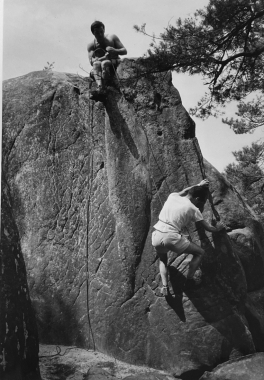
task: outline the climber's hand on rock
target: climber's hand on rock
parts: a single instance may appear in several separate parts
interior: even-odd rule
[[[205,187],[209,187],[209,181],[206,179],[203,180],[197,185]]]
[[[215,227],[217,230],[219,232],[226,228],[224,224],[222,222],[218,222]]]

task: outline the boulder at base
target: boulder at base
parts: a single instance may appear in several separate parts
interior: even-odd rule
[[[234,360],[229,361],[216,367],[211,373],[207,372],[199,379],[201,380],[263,380],[264,376],[264,353],[256,353],[245,357]]]
[[[170,257],[170,298],[161,297],[158,261],[151,244],[151,234],[162,206],[170,192],[179,191],[202,180],[205,168],[195,134],[195,124],[182,105],[180,95],[172,83],[171,73],[148,74],[145,60],[125,60],[118,66],[118,81],[109,90],[104,104],[89,100],[89,88],[87,80],[77,75],[40,71],[4,82],[3,133],[3,167],[11,192],[13,210],[28,271],[30,292],[36,309],[41,342],[94,348],[124,361],[167,370],[178,376],[184,375],[201,376],[203,372],[229,359],[253,353],[261,344],[257,337],[263,330],[263,313],[256,305],[257,297],[262,297],[264,285],[263,242],[260,236],[261,227],[235,191],[214,168],[206,169],[210,178],[214,204],[226,224],[228,233],[240,229],[249,231],[251,245],[241,237],[235,246],[226,231],[214,235],[196,230],[194,225],[189,230],[191,239],[204,247],[206,252],[202,266],[202,286],[185,292],[181,289],[191,256]],[[212,214],[210,205],[206,205],[203,217],[210,222]],[[252,269],[247,263],[253,260]]]

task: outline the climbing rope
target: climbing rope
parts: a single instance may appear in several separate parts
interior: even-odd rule
[[[203,179],[207,178],[206,177],[204,166],[204,162],[201,150],[196,137],[192,139],[195,150],[198,158],[198,161]],[[210,190],[208,193],[208,198],[212,211],[213,214],[216,220],[216,221],[220,221],[220,216],[216,209],[215,208],[213,201],[213,200]]]
[[[61,351],[62,351],[60,346],[56,345],[56,349],[57,353],[56,354],[44,355],[40,355],[37,357],[42,358],[47,358],[47,357],[49,358],[59,356],[63,356],[67,354],[70,350],[75,349],[80,349],[76,346],[69,347],[65,349],[64,353],[61,353]]]
[[[93,133],[93,117],[94,107],[89,100],[89,118],[90,124],[89,122],[91,140],[92,142],[91,146],[90,163],[90,184],[88,181],[89,188],[87,192],[88,196],[87,196],[86,219],[87,219],[86,228],[86,295],[87,313],[87,317],[89,329],[89,333],[92,339],[93,349],[95,352],[95,343],[92,329],[91,324],[90,316],[89,301],[89,232],[90,226],[91,204],[92,193],[93,177],[93,152],[94,148]]]

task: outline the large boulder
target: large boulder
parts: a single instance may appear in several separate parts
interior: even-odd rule
[[[0,278],[0,378],[3,380],[40,380],[40,376],[38,362],[38,352],[39,348],[36,321],[30,299],[25,265],[20,245],[19,233],[13,215],[9,188],[3,175],[2,179],[1,220],[1,233],[0,256],[1,261]]]
[[[258,247],[254,252],[242,238],[241,247],[233,245],[226,231],[214,236],[192,227],[189,232],[192,239],[207,248],[202,267],[202,287],[184,292],[181,287],[190,256],[170,257],[170,297],[166,300],[160,296],[159,288],[158,262],[151,245],[152,226],[157,220],[162,204],[170,192],[178,191],[201,180],[205,169],[195,134],[195,125],[182,105],[179,93],[172,84],[170,73],[148,75],[143,61],[124,60],[118,69],[116,84],[108,89],[108,96],[104,104],[89,101],[89,81],[76,75],[42,71],[6,81],[4,85],[3,132],[3,165],[10,189],[23,252],[28,270],[30,290],[37,314],[41,342],[71,344],[94,348],[131,363],[144,364],[157,368],[169,370],[177,376],[184,375],[196,376],[226,360],[255,352],[257,345],[257,335],[263,331],[263,313],[255,306],[257,294],[263,294],[263,281],[253,276],[263,277],[263,243],[259,235],[261,228],[252,212],[245,209],[243,202],[233,188],[213,169],[206,169],[212,180],[213,202],[221,207],[219,214],[230,221],[238,219],[234,214],[239,210],[242,229],[247,228]],[[243,268],[242,255],[246,264],[249,256],[257,260],[254,271]],[[204,213],[206,219],[211,219],[211,208],[206,206]],[[227,232],[239,228],[229,223]],[[252,329],[252,320],[258,320],[258,324]]]
[[[204,375],[199,380],[248,380],[246,379],[255,380],[263,380],[264,374],[264,353],[257,353],[241,358],[229,361],[218,366],[211,372],[206,371]]]

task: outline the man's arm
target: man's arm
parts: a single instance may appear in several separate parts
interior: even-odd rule
[[[116,35],[112,35],[112,39],[114,43],[115,48],[108,46],[107,48],[106,46],[106,51],[110,53],[112,52],[117,54],[120,55],[125,55],[127,54],[127,50],[126,49],[120,40]]]
[[[91,65],[93,65],[94,62],[99,61],[99,62],[109,59],[109,54],[107,53],[102,57],[95,57],[93,56],[94,52],[94,43],[90,43],[90,45],[89,43],[87,47],[88,53],[88,58]]]
[[[93,58],[94,49],[94,45],[93,43],[89,43],[87,47],[88,54],[88,58],[91,65],[93,65],[93,63],[95,60],[94,56]]]
[[[199,220],[201,221],[196,222],[197,227],[199,228],[201,225],[206,231],[213,232],[218,232],[224,229],[226,227],[220,222],[219,221],[216,227],[215,227],[209,224],[204,220]]]
[[[190,189],[203,186],[204,187],[209,187],[209,182],[206,178],[205,180],[202,180],[199,184],[188,187],[184,189],[181,192],[177,193],[181,196],[183,196],[187,195]]]

